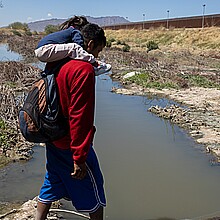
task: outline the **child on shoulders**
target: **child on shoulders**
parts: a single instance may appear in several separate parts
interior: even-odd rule
[[[93,55],[88,53],[83,49],[84,43],[83,37],[80,31],[85,25],[89,23],[85,17],[81,16],[74,16],[60,25],[60,31],[52,33],[48,35],[41,39],[37,46],[35,50],[35,54],[38,59],[42,62],[52,62],[64,59],[64,58],[68,57],[72,59],[82,60],[91,63],[94,67],[95,71],[95,75],[99,75],[107,72],[111,70],[111,65],[100,61],[96,61]]]

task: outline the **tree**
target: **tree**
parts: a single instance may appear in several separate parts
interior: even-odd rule
[[[55,32],[59,30],[58,26],[54,25],[47,25],[45,28],[45,33],[48,34]]]
[[[29,31],[29,28],[27,23],[15,22],[11,24],[10,23],[9,28],[16,30],[20,30]]]

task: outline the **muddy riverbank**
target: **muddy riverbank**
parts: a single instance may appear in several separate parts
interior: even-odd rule
[[[160,117],[171,121],[171,123],[174,123],[188,131],[191,136],[200,144],[203,144],[205,149],[207,153],[213,153],[216,158],[216,162],[219,162],[220,156],[220,113],[219,109],[220,105],[220,90],[215,88],[192,87],[184,89],[160,89],[162,90],[154,89],[144,88],[133,83],[128,85],[125,84],[123,88],[112,88],[112,92],[119,94],[132,95],[138,95],[142,96],[155,95],[176,101],[178,103],[175,105],[167,106],[163,108],[159,106],[151,106],[148,110],[154,114]],[[123,77],[119,77],[119,78],[123,85],[124,80]],[[116,78],[118,79],[117,74],[116,73]],[[113,79],[115,76],[113,74]]]
[[[0,159],[1,157],[0,167],[1,167],[10,162],[22,160],[27,160],[31,158],[33,152],[32,150],[33,144],[26,142],[20,132],[18,125],[18,112],[23,102],[25,96],[25,92],[31,86],[33,81],[37,79],[40,70],[30,65],[19,62],[13,61],[7,61],[5,62],[0,62],[0,75],[1,79],[0,86],[0,130],[1,134],[0,149]]]
[[[181,90],[171,90],[163,89],[165,90],[145,89],[134,85],[129,88],[113,88],[113,92],[120,94],[133,95],[139,95],[146,96],[148,93],[157,95],[162,96],[175,101],[179,104],[173,105],[163,108],[159,106],[151,106],[148,110],[153,113],[160,117],[170,121],[175,124],[187,130],[189,133],[199,144],[203,144],[205,149],[207,153],[212,153],[216,156],[217,162],[219,162],[220,156],[220,123],[219,105],[220,91],[216,89],[200,88],[193,88]]]
[[[145,96],[157,96],[166,98],[175,101],[177,105],[167,106],[164,108],[157,106],[151,106],[148,110],[154,114],[171,122],[188,131],[191,136],[200,144],[204,144],[204,152],[211,153],[215,156],[217,164],[219,162],[220,154],[220,100],[220,92],[219,88],[220,78],[220,70],[218,66],[219,60],[218,51],[207,50],[202,52],[186,50],[184,49],[173,51],[169,49],[165,51],[161,50],[153,51],[148,54],[138,53],[120,53],[109,51],[106,57],[108,61],[113,61],[113,71],[111,75],[112,79],[120,82],[123,87],[117,88],[112,88],[112,92],[119,94]],[[148,81],[148,85],[153,82],[160,82],[154,87],[148,88],[141,78],[145,77],[144,80]],[[173,83],[176,87],[162,87],[163,85]],[[196,81],[191,80],[196,79]]]

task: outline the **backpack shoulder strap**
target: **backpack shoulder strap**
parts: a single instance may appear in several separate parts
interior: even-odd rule
[[[65,58],[61,60],[54,62],[53,62],[49,64],[47,63],[44,69],[41,73],[42,78],[43,77],[47,77],[45,76],[49,75],[58,73],[60,69],[63,65],[71,60],[68,56],[67,58]],[[49,68],[48,65],[51,65]]]

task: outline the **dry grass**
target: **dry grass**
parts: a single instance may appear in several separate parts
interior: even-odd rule
[[[193,50],[210,50],[212,49],[219,50],[220,46],[220,28],[214,27],[209,28],[198,29],[173,29],[167,30],[163,28],[152,29],[146,30],[106,30],[107,39],[116,39],[115,43],[119,40],[124,42],[130,45],[133,50],[141,50],[145,49],[148,41],[154,41],[158,44],[161,49],[165,47],[166,48],[174,49],[183,48]]]

